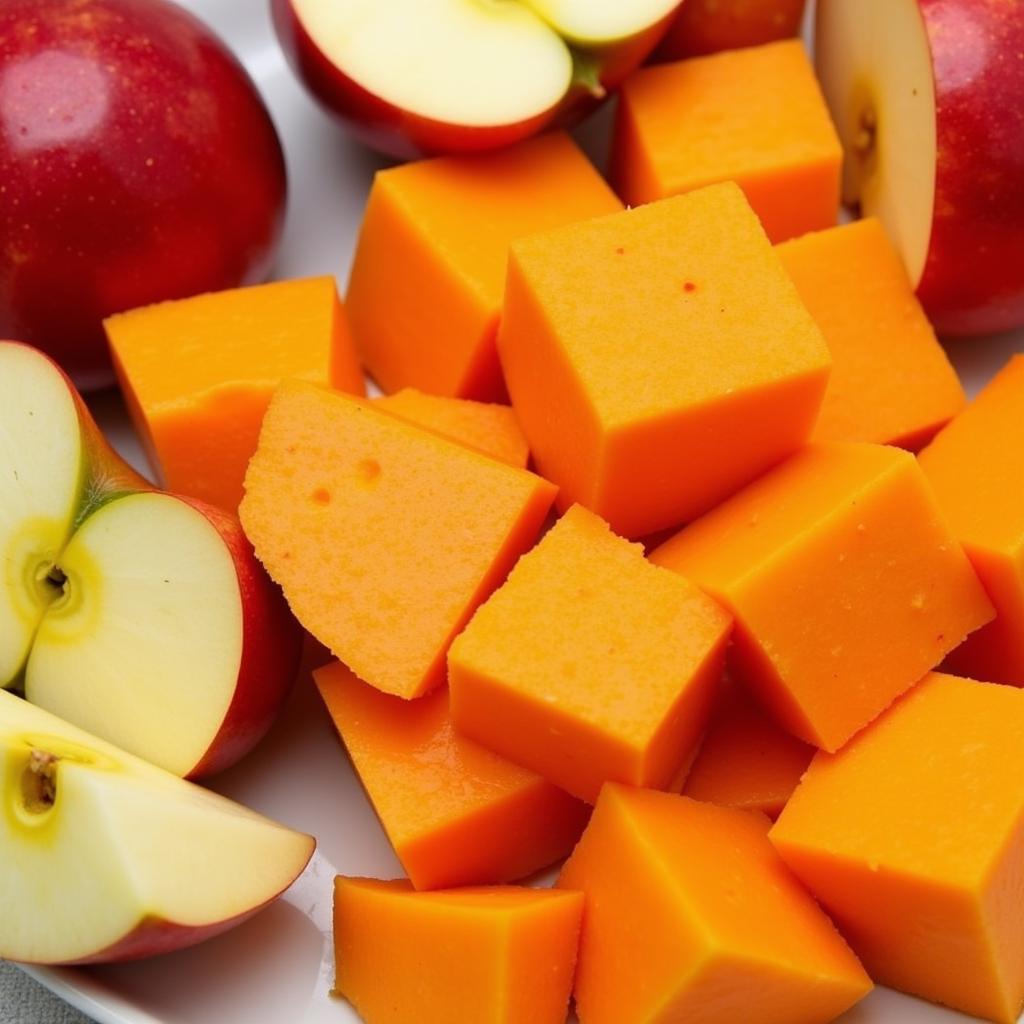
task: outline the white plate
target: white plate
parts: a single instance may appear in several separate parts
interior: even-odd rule
[[[403,873],[337,740],[308,678],[303,678],[282,720],[252,757],[216,780],[215,789],[318,839],[318,852],[309,869],[283,900],[237,930],[194,949],[137,964],[91,969],[30,969],[36,978],[103,1024],[353,1024],[359,1019],[347,1004],[330,995],[333,973],[330,927],[333,876],[337,873],[396,878]],[[283,278],[334,272],[344,288],[356,232],[373,172],[382,164],[314,106],[287,70],[271,31],[266,0],[182,0],[226,38],[249,69],[269,103],[286,147],[292,203],[277,272]],[[969,1018],[881,989],[841,1019],[844,1024],[952,1024]],[[975,390],[1015,351],[1024,350],[1024,332],[983,343],[954,344],[951,352],[970,390]],[[106,395],[93,404],[99,420],[121,450],[140,468],[142,457],[117,398]],[[603,163],[608,114],[581,129],[580,137],[596,159]]]

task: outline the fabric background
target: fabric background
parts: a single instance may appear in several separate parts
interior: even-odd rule
[[[13,965],[0,961],[0,1024],[92,1024],[91,1019],[86,1017],[49,992]]]

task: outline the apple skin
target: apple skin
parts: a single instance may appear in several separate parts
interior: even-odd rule
[[[676,10],[642,32],[609,46],[591,51],[599,83],[590,88],[575,83],[559,102],[534,117],[519,122],[489,126],[468,126],[448,123],[407,112],[363,88],[333,63],[305,29],[290,0],[270,0],[273,23],[285,54],[294,71],[324,108],[344,119],[357,138],[372,149],[400,160],[451,154],[480,152],[511,145],[546,130],[570,128],[603,102],[631,72],[641,65],[671,25]]]
[[[652,63],[670,62],[694,56],[705,55],[725,50],[759,45],[796,36],[799,32],[806,0],[685,0],[652,58]]]
[[[232,557],[239,585],[243,615],[242,653],[234,696],[218,732],[199,761],[184,776],[193,780],[213,775],[234,765],[262,739],[276,718],[295,681],[302,653],[303,631],[292,614],[279,587],[270,579],[257,557],[236,516],[192,498],[173,496],[202,514],[218,532]],[[74,529],[89,515],[112,498],[129,493],[160,491],[130,467],[109,444],[68,374],[52,358],[42,353],[64,380],[76,404],[84,446],[85,470],[84,502],[74,516]],[[0,345],[18,345],[32,351],[34,347],[18,342],[0,341]]]
[[[277,134],[259,94],[237,60],[200,20],[166,0],[5,0],[0,6],[0,180],[5,188],[0,216],[0,334],[27,340],[52,354],[83,388],[112,382],[113,376],[101,321],[106,315],[154,302],[253,282],[265,277],[282,227],[286,193],[285,164]]]
[[[1006,330],[1024,324],[1024,58],[1024,13],[1018,4],[995,0],[917,0],[931,49],[937,111],[937,163],[932,233],[918,295],[938,331],[948,335],[971,335]]]

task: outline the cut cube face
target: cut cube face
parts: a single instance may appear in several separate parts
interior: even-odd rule
[[[513,245],[499,348],[510,394],[540,471],[560,486],[562,507],[577,501],[607,519],[616,531],[633,538],[692,519],[801,446],[818,415],[830,365],[827,347],[737,186],[729,183],[526,239]]]
[[[404,869],[418,890],[516,881],[539,871],[570,852],[585,825],[590,809],[532,772],[514,764],[455,732],[450,718],[448,694],[442,689],[411,702],[382,693],[357,679],[346,667],[337,662],[314,673],[316,682],[341,739]]]
[[[625,1021],[656,1020],[732,1024],[741,1019],[756,1024],[826,1024],[864,996],[872,988],[869,978],[829,921],[778,858],[767,838],[768,820],[746,812],[699,803],[685,797],[609,784],[604,789],[585,834],[560,875],[558,887],[582,891],[586,900],[575,995],[581,1019],[591,1024],[621,1024]]]
[[[811,65],[800,40],[789,40],[643,69],[631,77],[623,87],[617,117],[612,176],[623,202],[634,206],[725,181],[737,181],[774,243],[835,225],[838,213],[842,150]]]
[[[515,567],[505,584],[481,607],[450,650],[448,669],[455,728],[588,802],[594,802],[603,782],[610,779],[659,788],[668,786],[694,748],[704,728],[719,683],[730,622],[727,614],[694,586],[645,562],[641,548],[613,535],[600,519],[580,507],[573,507]]]
[[[813,444],[656,549],[650,559],[695,581],[729,608],[736,618],[735,657],[742,678],[781,724],[801,739],[827,750],[836,750],[973,632],[993,618],[992,608],[968,560],[940,514],[914,457],[898,449],[873,445]]]
[[[506,395],[494,343],[500,313],[509,244],[516,238],[622,209],[619,202],[596,170],[566,134],[555,132],[487,156],[438,158],[389,169],[376,175],[357,245],[346,300],[356,345],[369,372],[386,393],[408,386],[435,394],[498,402]]]
[[[153,468],[167,488],[234,512],[239,505],[246,466],[256,447],[260,424],[273,390],[281,380],[297,378],[363,395],[364,386],[333,277],[319,277],[230,290],[145,307],[108,318],[105,324],[118,376],[136,430],[145,443]]]
[[[995,607],[997,619],[971,637],[950,656],[950,665],[959,672],[990,681],[1024,685],[1024,499],[1017,482],[1024,478],[1024,356],[1015,356],[956,419],[950,423],[920,455],[920,462],[942,510],[970,558]]]
[[[281,586],[298,620],[362,679],[384,691],[408,698],[419,696],[443,682],[447,647],[478,605],[497,586],[520,553],[532,543],[554,498],[554,486],[528,472],[506,465],[373,408],[372,404],[297,381],[278,388],[263,424],[258,450],[249,467],[240,515],[260,559]]]
[[[1024,928],[1012,894],[1024,888],[1024,773],[1020,768],[1024,739],[1024,692],[933,673],[837,755],[818,754],[772,831],[771,839],[788,864],[832,916],[876,981],[972,1014],[1007,1024],[1017,1021],[1024,999]]]
[[[779,245],[776,250],[802,299],[822,331],[833,359],[832,371],[812,440],[867,442],[898,445],[913,450],[922,446],[964,406],[966,400],[959,379],[918,302],[899,256],[877,219],[869,218],[805,236]]]
[[[413,892],[408,882],[338,877],[336,881],[334,910],[337,988],[366,1021],[434,1021],[500,1024],[523,1021],[532,1024],[563,1024],[566,1017],[576,957],[583,899],[579,893],[513,887],[464,889],[427,893]]]

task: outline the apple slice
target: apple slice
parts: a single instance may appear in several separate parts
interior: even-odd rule
[[[330,109],[351,121],[369,144],[398,156],[477,150],[509,144],[545,128],[580,117],[645,58],[667,28],[680,0],[509,0],[482,3],[477,0],[271,0],[275,24],[290,61],[316,97]]]
[[[298,664],[301,634],[279,591],[260,567],[236,517],[195,501],[157,491],[131,470],[108,446],[70,382],[48,358],[28,346],[0,342],[0,648],[0,686],[23,688],[28,699],[179,775],[196,777],[225,769],[249,750],[269,727],[287,693]]]
[[[817,12],[816,58],[819,76],[845,149],[844,190],[846,201],[859,204],[865,215],[879,215],[902,255],[918,295],[937,328],[946,334],[974,334],[1010,328],[1024,323],[1024,261],[1020,257],[1020,240],[1024,227],[1024,59],[1024,20],[1019,5],[1001,0],[820,0]]]
[[[11,694],[0,691],[0,856],[1,958],[32,963],[75,964],[135,959],[192,945],[236,925],[276,898],[299,876],[313,853],[315,841],[143,762]]]

